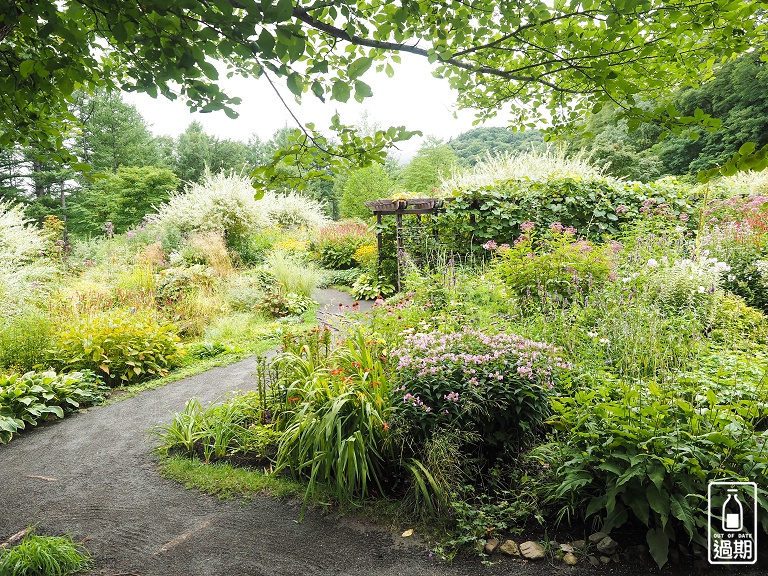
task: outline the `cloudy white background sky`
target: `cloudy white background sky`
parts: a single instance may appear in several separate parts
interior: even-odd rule
[[[474,113],[466,110],[457,111],[454,105],[456,93],[450,89],[447,81],[434,78],[427,60],[412,55],[402,54],[402,64],[395,66],[395,76],[391,79],[383,73],[377,74],[373,68],[363,79],[372,86],[374,96],[359,104],[352,99],[345,104],[329,100],[324,104],[310,94],[304,96],[302,105],[298,105],[283,83],[279,87],[285,99],[301,122],[314,122],[319,129],[325,128],[336,111],[340,113],[342,124],[357,124],[366,111],[370,121],[385,127],[403,125],[410,130],[421,130],[425,136],[435,136],[445,141],[473,128]],[[155,99],[143,94],[125,94],[126,101],[135,104],[155,135],[177,136],[194,120],[201,122],[206,132],[222,138],[246,141],[254,133],[265,141],[287,123],[294,127],[289,115],[266,80],[238,78],[228,79],[222,74],[221,84],[230,96],[239,96],[244,101],[237,109],[240,115],[238,119],[230,119],[222,112],[206,113],[191,113],[182,100],[170,101],[162,97]],[[415,138],[399,145],[401,158],[406,159],[418,149],[422,139]],[[504,120],[501,116],[488,125],[504,126]]]

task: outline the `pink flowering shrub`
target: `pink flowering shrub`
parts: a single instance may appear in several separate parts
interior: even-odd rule
[[[495,447],[519,442],[538,429],[549,412],[549,396],[556,383],[558,370],[571,368],[559,355],[555,348],[545,343],[528,340],[515,334],[490,334],[470,329],[447,334],[436,331],[408,335],[400,348],[392,352],[400,385],[393,391],[393,406],[398,415],[410,424],[414,435],[421,440],[428,438],[433,430],[442,426],[451,426],[478,433],[483,443]]]
[[[539,234],[531,221],[521,225],[522,234],[515,240],[513,247],[491,245],[488,250],[497,250],[499,256],[494,265],[495,271],[518,296],[528,301],[537,300],[573,301],[608,280],[613,280],[614,255],[621,250],[621,244],[614,242],[598,246],[585,239],[578,239],[576,228],[563,226],[560,222],[553,223],[543,234]]]

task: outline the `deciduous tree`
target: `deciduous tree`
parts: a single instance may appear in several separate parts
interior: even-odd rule
[[[222,61],[231,73],[263,78],[270,83],[281,77],[297,98],[308,92],[323,100],[365,99],[373,92],[362,76],[372,67],[392,76],[400,53],[405,52],[427,58],[458,93],[458,105],[477,108],[481,117],[490,117],[511,103],[513,123],[531,125],[543,119],[558,129],[578,122],[585,112],[610,104],[620,106],[630,126],[651,119],[673,132],[717,127],[715,120],[705,113],[683,116],[671,106],[647,111],[636,106],[637,95],[652,99],[708,79],[716,66],[747,51],[765,52],[767,31],[764,0],[523,0],[517,3],[488,0],[452,0],[438,3],[421,0],[336,2],[321,0],[178,0],[39,0],[35,2],[9,0],[0,13],[0,145],[34,143],[62,149],[67,124],[76,120],[66,113],[74,89],[94,90],[104,85],[174,98],[183,94],[192,109],[206,111],[221,109],[233,117],[239,100],[224,93],[217,84],[220,72],[213,62]],[[315,164],[329,156],[382,160],[386,145],[409,134],[402,128],[378,132],[374,138],[359,138],[337,119],[332,122],[339,139],[333,143],[311,125],[304,126],[286,153]],[[724,171],[768,165],[767,149],[755,153],[754,146],[745,147],[724,166]],[[268,169],[259,173],[267,181],[274,176]]]

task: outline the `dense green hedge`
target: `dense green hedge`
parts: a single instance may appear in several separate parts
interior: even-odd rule
[[[458,253],[470,253],[489,240],[511,244],[520,233],[520,225],[526,221],[533,221],[538,228],[545,228],[555,221],[576,228],[579,236],[597,239],[606,234],[616,235],[623,225],[648,212],[668,211],[670,218],[681,219],[692,226],[695,220],[696,200],[690,187],[670,177],[652,183],[625,183],[603,179],[583,179],[576,177],[561,177],[544,181],[512,180],[497,183],[488,187],[460,190],[455,193],[455,200],[446,204],[446,210],[434,219],[444,245]]]

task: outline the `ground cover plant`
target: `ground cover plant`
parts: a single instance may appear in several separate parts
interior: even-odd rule
[[[8,443],[14,435],[28,426],[33,427],[50,417],[64,418],[65,414],[77,409],[100,403],[105,398],[105,390],[93,372],[84,371],[58,375],[54,372],[28,372],[24,374],[12,373],[8,376],[0,376],[0,443]]]

